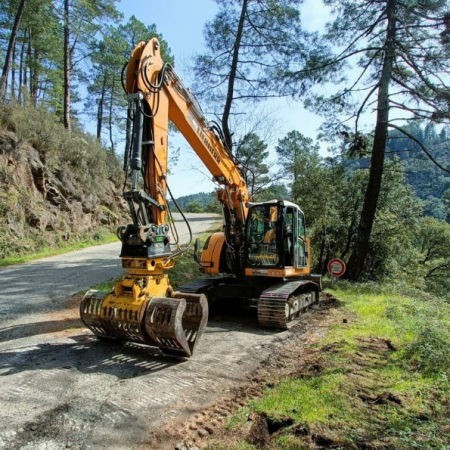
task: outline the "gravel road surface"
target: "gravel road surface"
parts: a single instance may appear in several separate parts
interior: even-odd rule
[[[71,294],[121,274],[117,243],[71,253],[1,270],[0,311],[0,448],[33,450],[80,449],[156,449],[152,435],[165,429],[170,434],[172,424],[191,419],[197,412],[213,404],[249,378],[261,362],[266,360],[275,347],[291,333],[259,329],[255,310],[224,313],[211,319],[193,357],[188,360],[162,356],[157,349],[131,344],[108,344],[97,340],[82,324],[78,316],[79,295],[71,298]],[[209,228],[217,218],[190,217],[194,234]]]

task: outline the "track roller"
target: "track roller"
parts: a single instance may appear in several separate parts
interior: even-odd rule
[[[319,287],[314,283],[306,281],[293,281],[279,284],[273,286],[262,293],[258,301],[258,320],[261,326],[266,328],[285,329],[289,329],[289,323],[313,305],[319,302]]]

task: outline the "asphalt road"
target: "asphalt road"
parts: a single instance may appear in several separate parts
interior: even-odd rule
[[[290,331],[279,332],[259,328],[255,310],[229,311],[211,319],[191,359],[166,357],[154,348],[132,344],[121,345],[101,342],[80,322],[78,310],[79,295],[71,299],[70,294],[120,274],[117,244],[111,244],[0,270],[0,449],[16,450],[58,450],[66,448],[82,450],[155,450],[169,447],[153,444],[154,433],[163,431],[168,436],[175,430],[183,435],[183,426],[196,430],[189,422],[201,411],[229,395],[235,387],[247,383],[258,366],[268,359],[290,335]],[[217,218],[191,217],[192,231],[197,234],[209,227]],[[217,420],[226,420],[226,406],[217,409]],[[208,425],[198,419],[199,432],[208,433],[200,427]]]
[[[110,244],[95,246],[57,256],[50,257],[11,267],[0,269],[0,326],[4,318],[24,314],[39,313],[54,309],[73,294],[97,284],[107,281],[119,276],[123,273],[119,256],[120,252],[120,242]],[[216,214],[186,214],[194,237],[211,228],[213,224],[221,218]],[[174,214],[175,222],[181,244],[187,243],[189,239],[188,229],[180,214]]]

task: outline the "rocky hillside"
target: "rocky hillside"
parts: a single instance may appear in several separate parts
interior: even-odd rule
[[[122,191],[121,180],[123,173],[116,158],[103,149],[91,147],[87,141],[83,142],[84,151],[95,153],[83,161],[83,154],[71,155],[71,148],[56,151],[53,142],[46,149],[43,142],[32,137],[29,141],[18,133],[12,122],[11,130],[0,128],[0,260],[8,257],[37,252],[49,247],[56,248],[64,245],[93,240],[100,240],[110,232],[114,232],[117,226],[128,222],[126,214],[126,205],[121,195]],[[80,147],[75,145],[73,151],[80,153]],[[73,136],[69,139],[81,139]]]

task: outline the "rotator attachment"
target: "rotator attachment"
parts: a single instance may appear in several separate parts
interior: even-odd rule
[[[139,343],[158,347],[163,353],[187,357],[192,356],[194,349],[206,326],[208,315],[208,303],[204,294],[174,293],[172,297],[162,297],[141,295],[137,287],[133,292],[133,296],[125,294],[118,295],[114,292],[109,293],[93,290],[89,290],[84,297],[80,305],[80,315],[83,322],[95,335],[102,339],[109,339]]]

